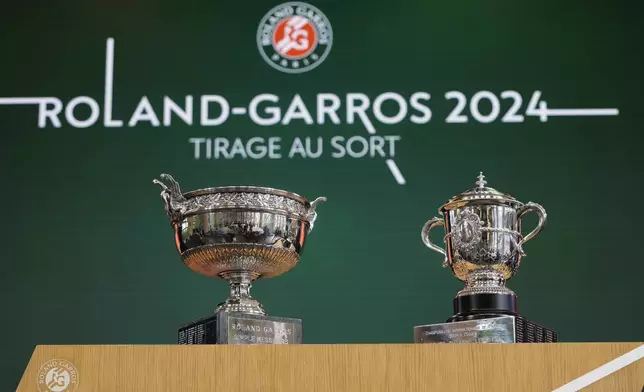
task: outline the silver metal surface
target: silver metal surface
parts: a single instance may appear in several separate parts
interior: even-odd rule
[[[226,344],[294,344],[301,343],[301,323],[288,322],[288,319],[281,319],[277,321],[265,319],[255,319],[242,315],[230,313],[226,320],[226,326],[221,330],[226,334]]]
[[[516,342],[516,330],[515,319],[512,315],[503,317],[483,319],[428,325],[418,326],[414,327],[414,339],[415,343],[512,343]]]
[[[170,217],[175,234],[175,243],[184,264],[201,275],[229,280],[230,292],[228,299],[217,307],[216,312],[233,312],[260,315],[266,314],[262,306],[250,296],[251,281],[275,277],[288,271],[298,264],[306,239],[317,217],[316,206],[327,199],[320,197],[310,203],[303,197],[293,193],[271,188],[246,186],[210,188],[193,191],[183,194],[177,182],[169,174],[161,174],[161,180],[152,181],[162,187],[161,197],[164,202],[166,214]]]
[[[506,280],[510,279],[517,271],[524,255],[523,244],[535,237],[544,227],[547,217],[545,210],[536,203],[522,203],[508,195],[486,186],[487,182],[482,172],[478,178],[475,188],[455,196],[439,210],[442,218],[434,217],[425,224],[420,236],[427,247],[445,256],[443,266],[450,266],[455,276],[466,283],[465,288],[458,293],[459,296],[480,293],[503,293],[514,294],[505,285]],[[521,234],[521,219],[527,212],[535,212],[539,218],[537,227],[525,237]],[[442,241],[446,244],[445,250],[430,240],[430,231],[437,226],[443,226],[446,233]]]

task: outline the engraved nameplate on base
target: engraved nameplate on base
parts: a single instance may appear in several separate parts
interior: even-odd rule
[[[429,325],[418,326],[414,327],[414,341],[417,343],[516,343],[515,317],[511,316],[504,316],[495,318],[472,320]]]
[[[187,345],[194,344],[232,344],[236,345],[247,344],[302,344],[302,322],[298,319],[222,312],[187,325],[179,329],[178,336],[178,343]]]

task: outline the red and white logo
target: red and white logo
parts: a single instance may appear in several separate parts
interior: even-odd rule
[[[260,53],[269,65],[283,72],[290,73],[302,73],[310,70],[321,64],[328,55],[332,44],[332,28],[326,16],[318,9],[308,4],[299,2],[290,2],[279,5],[266,14],[260,23],[257,34],[257,42]]]

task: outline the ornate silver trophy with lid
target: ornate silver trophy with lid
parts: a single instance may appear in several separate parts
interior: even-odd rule
[[[319,202],[326,201],[322,196],[311,202],[301,196],[286,191],[262,187],[242,186],[209,188],[182,193],[178,184],[169,174],[161,174],[160,179],[152,181],[162,187],[161,197],[165,204],[165,212],[170,218],[174,233],[175,244],[183,262],[190,269],[204,276],[228,280],[230,289],[228,298],[217,306],[214,315],[182,327],[179,331],[179,344],[290,344],[302,342],[302,320],[267,315],[262,305],[250,296],[251,283],[256,280],[279,276],[297,266],[307,236],[312,229],[317,215],[315,209]]]
[[[480,172],[474,188],[452,197],[438,212],[443,216],[430,219],[423,227],[420,237],[426,246],[444,256],[443,267],[449,266],[457,278],[465,282],[465,287],[459,291],[454,299],[454,315],[448,319],[447,323],[415,327],[415,341],[420,342],[490,342],[557,341],[556,333],[524,319],[518,314],[518,302],[516,294],[506,286],[506,281],[515,275],[525,254],[522,246],[540,233],[546,223],[547,215],[545,209],[538,204],[530,202],[524,204],[513,197],[486,186],[485,176]],[[522,233],[521,218],[529,212],[534,212],[538,217],[537,227],[524,237]],[[444,226],[445,234],[443,240],[445,248],[436,245],[430,238],[430,232],[437,226]]]

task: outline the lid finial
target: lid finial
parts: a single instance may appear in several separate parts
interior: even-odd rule
[[[479,189],[480,188],[484,188],[487,183],[487,181],[485,181],[485,177],[483,174],[483,172],[480,172],[479,176],[477,178],[479,179],[475,182]]]

